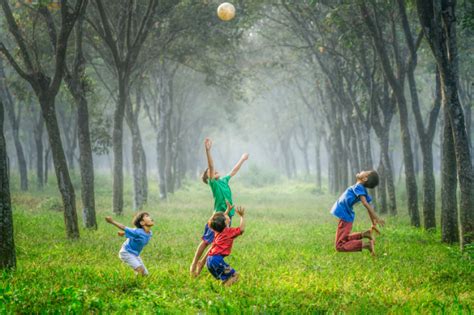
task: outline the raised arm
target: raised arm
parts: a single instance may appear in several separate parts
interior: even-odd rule
[[[209,179],[215,178],[214,177],[214,166],[212,157],[210,152],[212,145],[212,141],[208,138],[206,138],[204,142],[205,146],[206,155],[208,163],[209,175]]]
[[[385,224],[385,221],[377,216],[371,205],[367,202],[367,200],[365,196],[360,196],[360,199],[362,203],[367,210],[370,218],[372,222],[372,226],[374,227],[378,224],[382,226]]]
[[[125,225],[122,224],[113,220],[112,217],[108,216],[105,219],[107,222],[111,224],[116,226],[118,228],[122,230],[125,230]]]
[[[244,208],[239,206],[240,207],[237,207],[236,211],[240,217],[240,225],[239,227],[242,234],[245,230],[245,217],[244,219],[245,214],[245,210]]]
[[[248,159],[249,155],[248,153],[244,153],[241,157],[240,159],[234,167],[230,173],[230,176],[232,176],[236,175],[243,163]]]

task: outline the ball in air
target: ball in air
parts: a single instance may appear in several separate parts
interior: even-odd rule
[[[220,19],[224,21],[229,21],[233,19],[235,15],[235,8],[231,3],[225,2],[221,4],[220,4],[217,9],[217,14],[219,18]]]

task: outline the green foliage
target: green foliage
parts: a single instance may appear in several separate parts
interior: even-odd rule
[[[432,233],[410,227],[405,207],[399,211],[403,214],[396,218],[388,217],[386,226],[377,240],[377,258],[372,258],[366,253],[336,253],[333,248],[334,236],[337,222],[328,212],[336,196],[312,194],[313,185],[299,182],[287,182],[259,188],[249,186],[241,173],[233,181],[234,201],[247,207],[247,232],[236,240],[232,254],[226,259],[241,275],[241,281],[229,288],[221,287],[206,270],[195,280],[188,276],[188,269],[206,220],[211,214],[211,193],[205,185],[194,181],[172,196],[168,202],[159,201],[157,185],[151,186],[149,203],[145,210],[150,211],[156,222],[153,239],[145,248],[142,257],[152,275],[144,280],[135,278],[132,271],[118,259],[117,254],[124,239],[116,236],[116,228],[105,223],[104,216],[111,215],[111,179],[104,177],[97,178],[98,231],[81,230],[81,240],[73,242],[66,240],[62,214],[45,210],[32,210],[51,194],[47,189],[43,193],[13,194],[15,233],[19,268],[14,272],[0,274],[0,313],[226,313],[351,313],[368,314],[391,313],[472,313],[474,302],[472,287],[474,277],[472,260],[459,252],[458,246],[448,246],[440,243],[439,231]],[[357,206],[354,230],[363,230],[369,227],[369,220],[363,208]],[[133,214],[130,210],[116,220],[129,225]],[[131,189],[125,186],[126,203],[130,205]]]

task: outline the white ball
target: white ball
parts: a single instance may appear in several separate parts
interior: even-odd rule
[[[231,3],[225,2],[221,4],[220,4],[217,9],[217,14],[220,19],[224,21],[228,21],[233,19],[235,15],[235,8]]]

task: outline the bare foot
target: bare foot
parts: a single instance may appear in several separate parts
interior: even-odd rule
[[[227,287],[232,285],[233,283],[237,282],[239,278],[239,274],[237,272],[235,273],[228,279],[222,283],[223,285]]]
[[[375,240],[375,236],[372,229],[370,229],[362,233],[362,237],[365,238],[369,239],[370,240]]]
[[[375,256],[375,242],[374,240],[370,240],[369,243],[369,250],[372,256]]]

